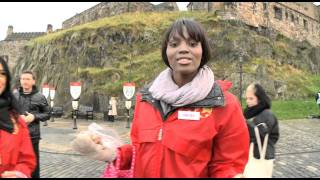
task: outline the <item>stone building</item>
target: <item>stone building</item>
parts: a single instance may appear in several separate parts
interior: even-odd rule
[[[235,19],[240,20],[250,26],[263,30],[271,29],[276,30],[287,37],[300,41],[306,40],[315,46],[320,46],[320,6],[316,6],[311,2],[190,2],[187,7],[189,11],[195,11],[199,10],[202,11],[215,12],[223,18],[226,19]]]
[[[13,70],[13,66],[15,65],[17,61],[23,54],[23,50],[25,45],[32,39],[52,32],[52,25],[48,24],[50,25],[47,25],[47,31],[45,32],[14,32],[13,30],[13,26],[8,26],[6,38],[4,40],[0,41],[0,56],[4,58],[7,62],[11,71]]]
[[[179,10],[177,4],[174,2],[167,2],[156,5],[154,5],[148,2],[102,2],[88,9],[81,13],[77,14],[74,16],[66,20],[62,23],[62,29],[65,29],[70,28],[74,26],[79,25],[93,21],[94,21],[101,18],[108,17],[121,14],[123,13],[141,11],[145,12],[156,11],[177,11]]]

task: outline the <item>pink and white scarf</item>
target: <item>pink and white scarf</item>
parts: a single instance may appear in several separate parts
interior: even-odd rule
[[[177,84],[173,80],[172,73],[172,69],[168,68],[161,72],[154,81],[149,90],[154,98],[162,101],[171,106],[180,107],[197,102],[204,99],[210,92],[212,90],[214,82],[214,75],[212,71],[208,66],[205,65],[201,68],[200,68],[197,74],[192,81],[186,84],[179,88]]]

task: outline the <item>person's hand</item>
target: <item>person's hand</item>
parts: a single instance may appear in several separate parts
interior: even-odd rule
[[[79,152],[84,155],[88,156],[90,158],[101,161],[106,161],[110,162],[114,160],[116,155],[116,154],[115,150],[105,147],[101,144],[101,139],[99,136],[91,134],[83,133],[79,133],[76,137],[76,139],[72,141],[71,145],[74,150]]]
[[[2,173],[0,177],[3,178],[28,178],[26,175],[19,171],[6,171]]]
[[[95,144],[101,144],[102,146],[101,137],[96,135],[91,134],[93,135],[90,135],[90,137]]]
[[[0,177],[5,178],[18,178],[16,172],[17,171],[6,171],[0,175],[2,176]]]
[[[24,121],[26,124],[29,124],[29,121],[28,123],[27,119],[25,115],[20,115],[20,116]]]
[[[21,116],[27,124],[29,124],[34,121],[35,117],[34,115],[28,112],[26,112],[26,115],[21,115]]]
[[[234,178],[247,178],[242,174],[238,174],[233,177]]]
[[[28,112],[26,112],[27,114],[26,118],[27,118],[30,123],[34,121],[35,117],[34,115]]]

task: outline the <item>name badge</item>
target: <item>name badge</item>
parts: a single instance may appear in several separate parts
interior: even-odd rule
[[[181,120],[200,120],[200,112],[186,111],[178,111],[178,119]]]

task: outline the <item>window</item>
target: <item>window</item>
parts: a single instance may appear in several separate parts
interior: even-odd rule
[[[308,32],[308,24],[307,20],[303,19],[304,29],[306,29]]]
[[[213,2],[208,2],[207,4],[207,8],[208,12],[210,12],[212,4],[211,3]]]
[[[275,18],[281,20],[282,20],[282,9],[278,7],[274,6]]]
[[[235,7],[235,2],[226,2],[223,4],[227,7],[225,8],[230,8],[234,9]]]
[[[296,17],[296,24],[299,24],[299,17]]]
[[[263,10],[266,11],[267,9],[267,2],[263,2]]]
[[[285,15],[287,21],[288,19],[288,12],[286,10]]]
[[[256,2],[253,2],[252,11],[253,9],[253,14],[255,14],[256,10]]]
[[[295,15],[291,14],[291,21],[294,22],[294,16]]]

